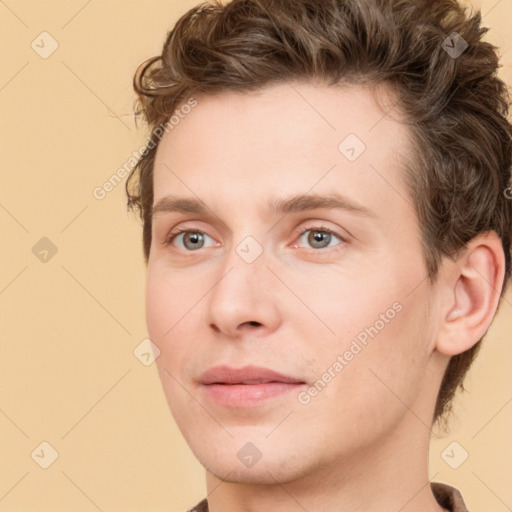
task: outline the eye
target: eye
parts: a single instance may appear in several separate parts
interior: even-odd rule
[[[213,240],[209,235],[199,230],[178,228],[178,229],[170,233],[164,242],[164,246],[175,245],[175,241],[179,242],[177,248],[186,252],[192,252],[206,247],[205,242],[206,238]],[[315,249],[324,249],[342,244],[331,244],[336,238],[343,243],[347,241],[340,235],[327,227],[321,226],[315,226],[304,229],[298,236],[300,241],[309,231],[309,235],[306,238],[306,243],[310,244],[310,248]],[[297,245],[292,246],[297,248]],[[319,252],[318,250],[313,252]]]
[[[338,238],[341,242],[345,242],[345,240],[342,236],[327,228],[323,226],[318,226],[316,227],[309,227],[305,229],[301,232],[299,236],[299,240],[302,238],[309,232],[309,234],[306,238],[307,243],[314,249],[324,249],[332,246],[330,244],[333,238]],[[333,245],[339,245],[338,243]]]
[[[210,238],[207,234],[201,231],[196,230],[178,229],[170,234],[166,240],[165,239],[164,245],[172,245],[175,240],[181,240],[181,247],[177,247],[180,249],[183,249],[188,252],[194,251],[205,247],[205,237]]]

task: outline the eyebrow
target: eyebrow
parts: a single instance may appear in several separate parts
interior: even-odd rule
[[[334,209],[339,209],[362,216],[377,218],[376,214],[366,207],[354,201],[335,193],[329,194],[305,194],[293,196],[285,198],[272,198],[267,202],[266,211],[270,214],[286,214],[306,211],[319,208]],[[165,196],[152,206],[151,217],[161,213],[195,213],[209,216],[208,208],[205,203],[194,198],[184,198],[172,196]]]

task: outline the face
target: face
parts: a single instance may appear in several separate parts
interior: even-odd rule
[[[432,349],[426,304],[431,299],[420,244],[418,223],[403,178],[401,156],[411,149],[407,125],[385,115],[369,90],[359,87],[342,88],[294,83],[269,87],[256,94],[227,93],[198,99],[195,108],[160,140],[154,171],[154,213],[146,286],[146,316],[149,336],[161,352],[156,362],[168,404],[180,430],[197,458],[211,474],[230,481],[270,483],[288,481],[356,459],[411,428],[426,430],[414,416],[429,415],[435,398],[427,370]],[[254,364],[293,378],[296,384],[218,384],[211,387],[201,383],[202,373],[219,364],[237,369]]]

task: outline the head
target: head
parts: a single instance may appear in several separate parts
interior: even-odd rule
[[[307,404],[298,402],[292,430],[309,423],[321,435],[323,424],[364,446],[393,429],[405,415],[429,402],[423,410],[428,426],[446,417],[506,289],[511,270],[512,203],[509,190],[512,155],[512,128],[507,119],[509,96],[505,85],[497,76],[497,49],[484,40],[480,12],[469,13],[454,0],[325,0],[235,0],[227,4],[203,4],[185,14],[167,36],[161,55],[141,64],[133,81],[142,113],[151,130],[150,142],[126,184],[129,208],[137,208],[143,222],[143,252],[148,269],[147,317],[150,336],[162,352],[158,362],[170,406],[194,452],[201,454],[199,434],[191,425],[194,418],[222,430],[201,405],[190,400],[178,381],[191,385],[209,365],[249,362],[294,372],[310,384],[330,370],[331,382]],[[345,196],[352,208],[325,211],[320,204],[306,216],[295,199],[281,215],[266,209],[268,199],[317,194]],[[182,213],[155,212],[154,206],[170,195],[203,201],[205,213],[185,204]],[[272,449],[285,445],[278,432],[263,442],[270,426],[278,423],[283,411],[269,410],[269,421],[251,434]],[[235,439],[256,416],[237,416],[237,421],[217,410],[222,423]],[[312,254],[322,227],[333,231],[323,255]],[[198,238],[175,237],[170,245],[164,245],[173,227],[204,233]],[[240,255],[239,243],[261,254],[248,264]],[[341,371],[332,368],[338,354],[353,353]],[[371,431],[359,428],[377,416]],[[400,398],[388,402],[391,388]],[[194,255],[193,244],[206,243]]]

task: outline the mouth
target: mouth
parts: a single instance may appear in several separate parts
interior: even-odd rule
[[[238,369],[222,366],[216,366],[201,375],[200,382],[207,399],[225,407],[238,408],[255,407],[273,398],[282,397],[307,384],[304,380],[291,376],[285,375],[263,367],[249,366]]]
[[[263,384],[278,383],[297,384],[302,382],[290,382],[282,380],[259,379],[255,379],[251,380],[247,380],[234,382],[213,382],[209,384],[204,385],[210,385],[215,384],[232,386],[233,385],[250,385]]]

